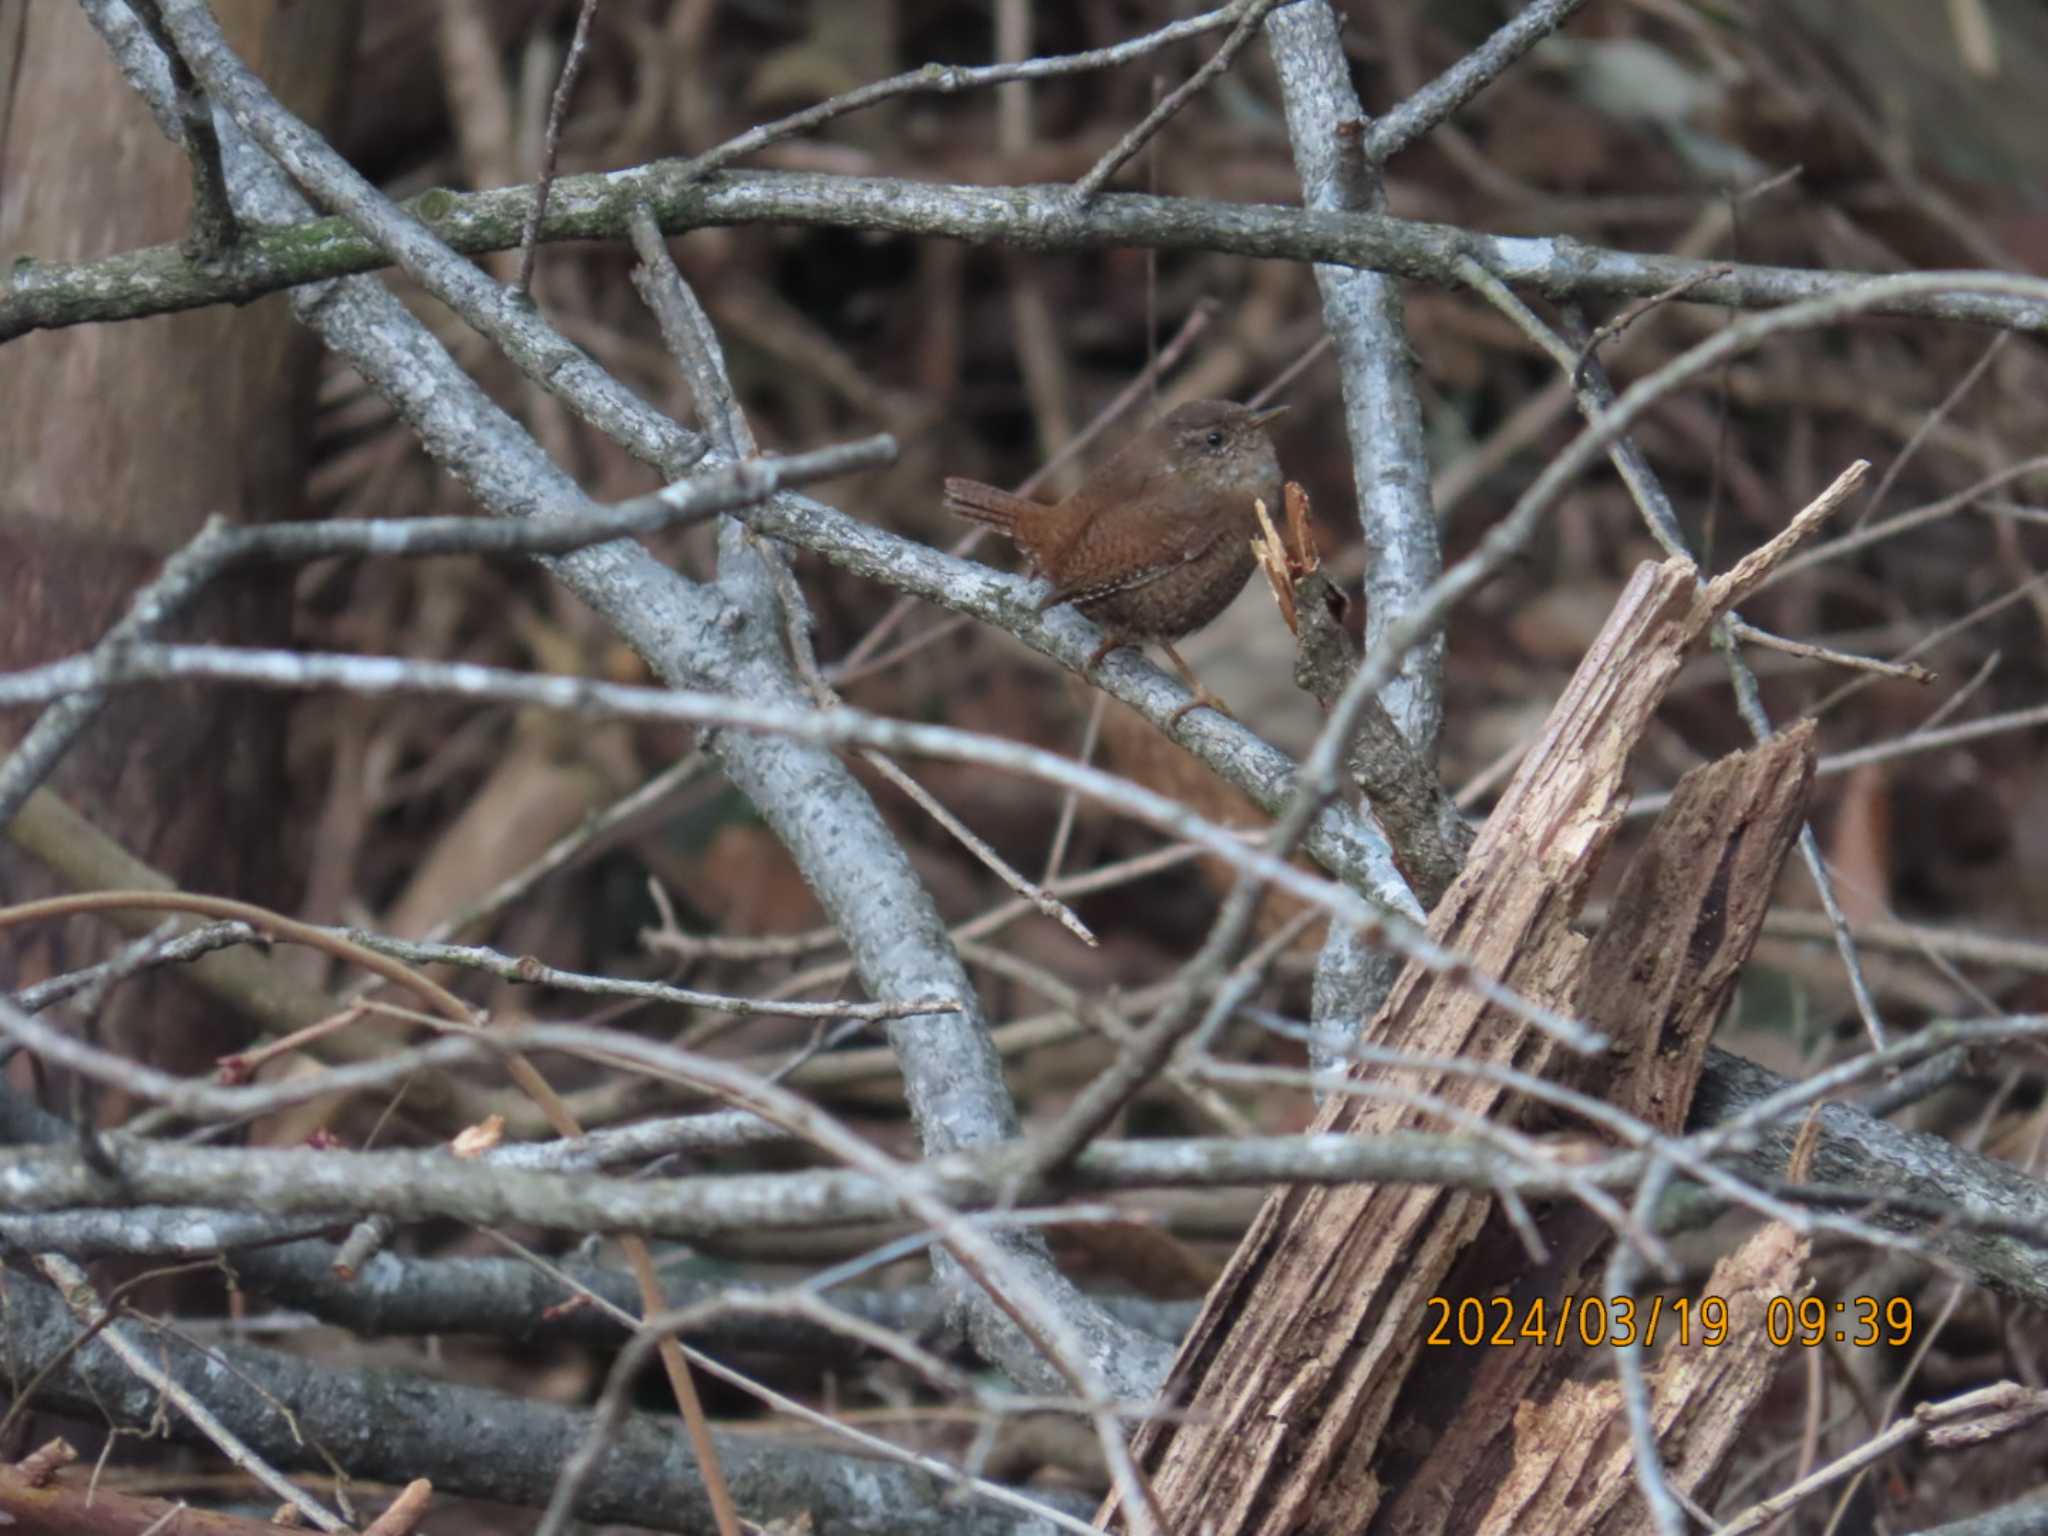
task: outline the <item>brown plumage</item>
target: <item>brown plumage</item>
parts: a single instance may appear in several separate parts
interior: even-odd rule
[[[1198,401],[1177,408],[1096,468],[1073,494],[1060,503],[1040,503],[973,480],[950,478],[944,483],[947,509],[1007,534],[1054,589],[1039,602],[1040,611],[1070,601],[1108,633],[1089,666],[1119,645],[1155,641],[1162,644],[1198,695],[1198,702],[1214,703],[1193,679],[1171,643],[1211,622],[1238,595],[1255,566],[1249,542],[1258,530],[1252,503],[1261,498],[1276,515],[1282,500],[1283,476],[1265,423],[1285,407],[1256,412],[1230,401]]]

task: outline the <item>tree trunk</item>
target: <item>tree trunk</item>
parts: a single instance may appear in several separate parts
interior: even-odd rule
[[[314,347],[277,296],[242,309],[222,307],[121,324],[45,331],[13,341],[0,364],[0,669],[28,666],[91,646],[124,610],[130,596],[213,512],[253,521],[291,516],[304,479]],[[125,84],[79,6],[42,0],[0,0],[0,259],[77,259],[182,237],[190,199],[188,166]],[[67,756],[50,785],[131,850],[190,887],[270,902],[290,897],[289,858],[279,836],[283,717],[274,699],[208,686],[134,690],[115,697]],[[317,124],[330,117],[352,53],[353,0],[220,0],[214,8],[241,50],[295,108]],[[216,586],[171,637],[274,646],[290,638],[290,576],[260,570]],[[112,999],[124,1018],[149,1021],[120,1047],[162,1064],[186,1064],[219,1050],[219,1009],[172,1001],[183,989],[151,981],[126,986]],[[113,942],[101,924],[46,929],[0,955],[0,988],[92,961]],[[0,842],[0,902],[51,891],[48,874]],[[20,740],[33,715],[0,713],[0,751]]]

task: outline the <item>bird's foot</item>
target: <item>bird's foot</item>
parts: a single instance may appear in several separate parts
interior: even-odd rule
[[[1100,664],[1112,651],[1133,643],[1129,637],[1118,633],[1111,633],[1104,640],[1091,654],[1082,669],[1084,676],[1094,673]]]
[[[1236,718],[1223,702],[1199,683],[1192,684],[1196,696],[1177,707],[1169,717],[1167,729],[1173,730],[1187,714],[1201,708],[1209,708],[1235,722]]]
[[[1195,697],[1177,708],[1169,718],[1167,725],[1169,731],[1175,728],[1186,715],[1199,708],[1209,707],[1235,723],[1236,718],[1227,707],[1198,680],[1191,669],[1172,644],[1162,641],[1162,647]]]

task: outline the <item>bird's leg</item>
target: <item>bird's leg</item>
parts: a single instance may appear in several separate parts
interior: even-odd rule
[[[1134,643],[1129,635],[1119,630],[1109,628],[1102,643],[1092,652],[1083,668],[1084,676],[1092,674],[1109,653],[1117,649]]]
[[[1169,719],[1167,728],[1171,730],[1183,717],[1197,708],[1209,707],[1231,720],[1237,719],[1219,699],[1203,686],[1172,644],[1161,640],[1161,645],[1190,689],[1195,697],[1175,710]]]

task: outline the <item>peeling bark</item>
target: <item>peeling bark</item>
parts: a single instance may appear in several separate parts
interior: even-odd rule
[[[1210,1297],[1178,1360],[1169,1394],[1183,1411],[1147,1425],[1136,1442],[1169,1526],[1235,1536],[1477,1530],[1487,1491],[1500,1496],[1535,1471],[1519,1405],[1565,1360],[1531,1350],[1425,1350],[1432,1296],[1505,1294],[1562,1300],[1564,1284],[1590,1289],[1609,1236],[1582,1209],[1557,1209],[1544,1222],[1549,1262],[1534,1266],[1486,1194],[1424,1187],[1358,1186],[1275,1191]],[[1813,759],[1811,730],[1801,730],[1692,775],[1628,876],[1632,917],[1595,942],[1570,928],[1625,804],[1623,767],[1688,649],[1768,560],[1734,580],[1699,587],[1687,561],[1640,567],[1430,922],[1431,936],[1536,1003],[1594,1020],[1616,1047],[1598,1059],[1573,1058],[1551,1038],[1490,1006],[1459,979],[1409,967],[1363,1037],[1376,1048],[1543,1073],[1601,1091],[1668,1130],[1682,1126],[1713,1020],[1757,932],[1772,876],[1800,826]],[[1468,1076],[1427,1069],[1388,1079],[1465,1115],[1511,1124],[1521,1108],[1506,1087]],[[1314,1129],[1364,1135],[1447,1126],[1442,1115],[1392,1100],[1333,1094]],[[1383,1069],[1361,1063],[1352,1077],[1377,1081]]]

